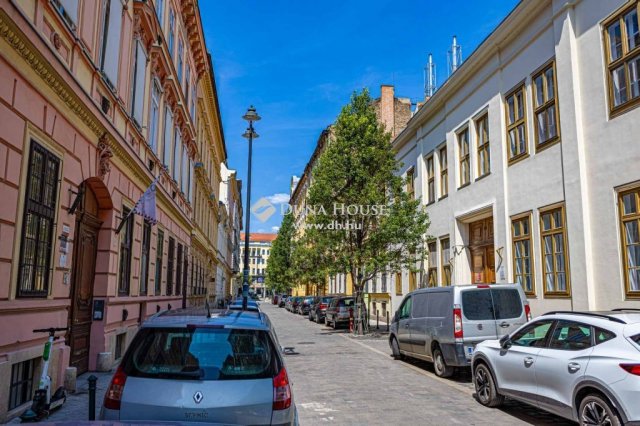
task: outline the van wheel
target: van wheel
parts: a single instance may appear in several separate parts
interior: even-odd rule
[[[438,347],[433,351],[434,367],[435,372],[438,377],[448,378],[452,376],[454,371],[452,367],[447,366],[444,358],[440,348]]]
[[[493,377],[488,367],[485,364],[481,363],[475,368],[473,380],[477,398],[482,405],[489,407],[496,407],[502,405],[505,398],[497,392],[497,388],[493,379]]]
[[[597,394],[590,394],[581,400],[579,411],[579,419],[580,425],[607,425],[618,426],[622,424],[615,410],[611,405],[608,400]]]
[[[395,360],[399,360],[402,359],[402,355],[399,349],[399,345],[396,338],[394,336],[391,341],[391,344],[392,356]]]

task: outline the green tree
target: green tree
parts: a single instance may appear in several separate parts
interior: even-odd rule
[[[395,157],[390,141],[391,137],[377,119],[368,90],[354,93],[349,104],[343,108],[333,128],[333,135],[312,173],[313,179],[309,190],[307,226],[303,241],[306,246],[313,248],[317,267],[324,272],[349,274],[353,283],[356,298],[355,331],[361,335],[369,328],[364,319],[363,289],[366,283],[384,271],[396,272],[404,268],[416,271],[416,263],[424,258],[426,234],[429,224],[428,217],[420,202],[405,191],[406,182],[399,175],[401,164]]]
[[[286,214],[283,219],[281,226],[271,248],[271,252],[266,269],[265,285],[275,293],[283,293],[288,291],[293,285],[294,277],[292,251],[292,245],[295,232],[292,214]]]

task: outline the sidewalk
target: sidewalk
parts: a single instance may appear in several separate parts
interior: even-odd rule
[[[75,393],[71,394],[67,394],[67,398],[65,403],[62,407],[51,414],[47,420],[51,422],[59,421],[78,420],[88,420],[89,406],[88,378],[92,375],[96,376],[98,379],[96,384],[97,388],[96,393],[96,418],[98,418],[103,401],[104,395],[114,373],[115,369],[109,372],[91,372],[85,373],[77,378],[77,389]],[[21,424],[20,419],[17,416],[6,424]]]

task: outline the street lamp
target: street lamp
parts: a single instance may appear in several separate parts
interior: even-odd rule
[[[255,131],[253,127],[253,123],[261,119],[252,104],[242,118],[248,122],[249,126],[242,136],[248,139],[249,143],[248,156],[247,194],[247,200],[245,212],[246,216],[245,237],[244,262],[243,278],[242,297],[242,305],[243,311],[247,309],[249,286],[249,252],[250,230],[250,212],[251,182],[252,156],[252,145],[253,139],[260,137]]]

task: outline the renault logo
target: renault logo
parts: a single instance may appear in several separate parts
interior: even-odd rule
[[[198,391],[194,394],[193,398],[196,403],[197,404],[198,404],[203,400],[203,396],[202,392]]]

